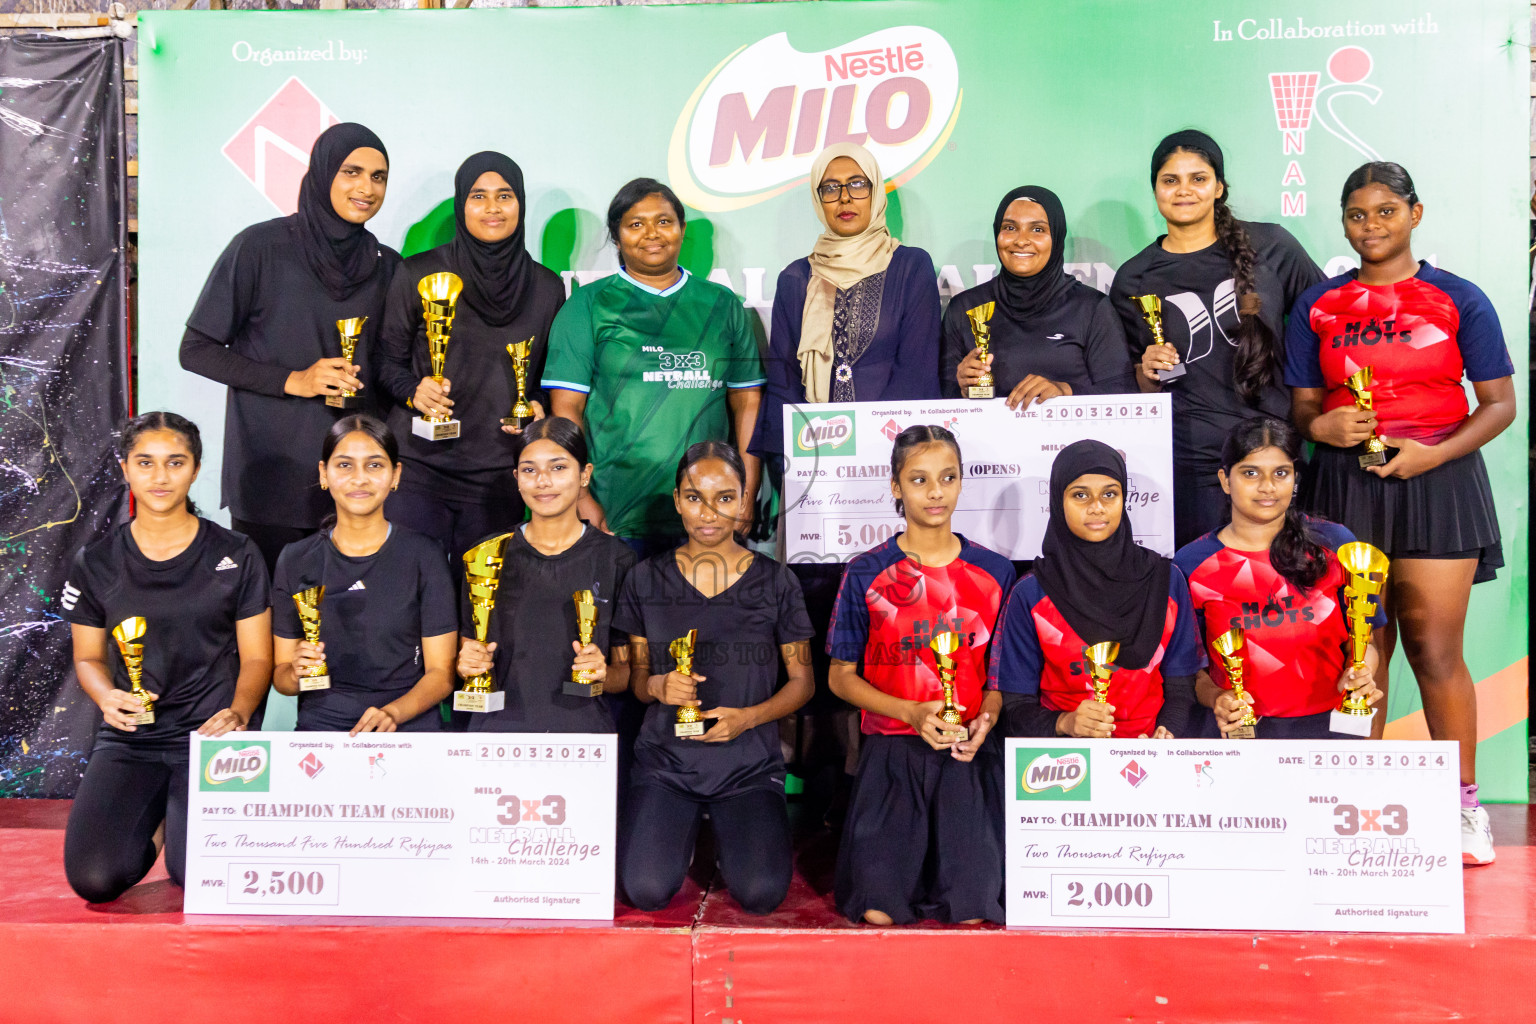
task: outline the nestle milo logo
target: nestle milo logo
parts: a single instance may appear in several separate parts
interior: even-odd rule
[[[267,792],[270,786],[270,741],[248,741],[241,744],[210,742],[202,743],[200,791],[222,789]]]
[[[855,423],[851,415],[844,413],[806,413],[796,412],[794,416],[795,434],[795,445],[798,452],[825,455],[856,455]]]
[[[1047,750],[1022,748],[1017,751],[1015,800],[1062,800],[1085,801],[1090,799],[1091,789],[1089,751],[1085,749],[1073,750]]]

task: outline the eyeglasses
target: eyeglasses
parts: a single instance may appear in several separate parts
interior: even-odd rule
[[[843,184],[828,182],[819,185],[816,190],[821,202],[829,204],[840,201],[842,192],[846,189],[849,198],[855,200],[866,199],[871,195],[872,185],[868,179],[857,178]]]

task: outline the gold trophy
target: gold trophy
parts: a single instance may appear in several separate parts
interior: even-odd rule
[[[139,702],[143,710],[139,713],[127,715],[133,725],[149,725],[155,723],[154,702],[142,685],[143,655],[144,645],[136,642],[145,635],[147,625],[145,619],[137,616],[125,619],[113,629],[113,635],[130,679],[132,694]]]
[[[951,735],[952,741],[957,742],[966,739],[969,733],[964,724],[962,712],[955,700],[954,680],[957,670],[957,662],[952,657],[961,646],[961,636],[954,632],[942,632],[933,636],[929,646],[934,652],[942,689],[943,703],[939,716],[946,726],[945,732]]]
[[[1383,552],[1368,543],[1352,542],[1338,547],[1337,557],[1350,578],[1345,588],[1346,614],[1350,636],[1351,668],[1360,668],[1366,666],[1366,654],[1374,628],[1370,621],[1383,597],[1389,569],[1389,560]],[[1345,695],[1341,708],[1333,711],[1330,717],[1330,729],[1335,732],[1364,737],[1370,735],[1374,709],[1358,695],[1358,689]]]
[[[336,325],[339,335],[342,355],[350,365],[355,363],[356,346],[360,340],[363,327],[369,318],[365,316],[337,320]],[[362,400],[354,390],[344,389],[339,394],[327,396],[324,403],[333,408],[348,409],[356,408],[362,404]]]
[[[515,427],[520,430],[528,426],[534,419],[534,410],[527,398],[527,372],[534,338],[530,338],[525,341],[506,345],[506,350],[512,362],[516,384],[516,399],[508,415],[501,420],[502,425]]]
[[[462,280],[456,275],[446,271],[422,277],[418,284],[418,292],[421,298],[429,351],[432,378],[441,385],[457,301],[462,288]],[[460,421],[446,417],[418,416],[412,421],[412,433],[431,442],[457,438],[460,434]]]
[[[702,716],[699,708],[684,705],[677,708],[674,729],[675,735],[681,738],[703,735],[706,729],[706,721]],[[683,675],[691,676],[693,658],[697,634],[697,629],[690,629],[685,636],[672,641],[669,646],[669,651],[676,662],[676,670]]]
[[[1117,642],[1107,641],[1086,647],[1083,652],[1090,664],[1090,673],[1096,701],[1101,704],[1108,704],[1107,695],[1112,675],[1115,669],[1113,663],[1118,656],[1120,646]]]
[[[1256,734],[1255,727],[1258,721],[1251,707],[1246,703],[1243,681],[1245,636],[1241,626],[1236,626],[1212,640],[1211,646],[1220,658],[1228,676],[1234,696],[1244,708],[1244,714],[1237,728],[1226,734],[1228,739],[1254,739]]]
[[[990,334],[989,321],[995,309],[995,303],[990,302],[966,311],[976,343],[976,352],[981,359],[985,360],[989,356]],[[966,390],[967,397],[971,399],[992,399],[995,395],[994,378],[989,370],[985,369],[975,383]]]
[[[1161,298],[1154,294],[1130,297],[1136,304],[1143,318],[1152,331],[1154,344],[1172,346],[1165,338],[1162,325]],[[1157,376],[1161,382],[1168,383],[1185,375],[1187,368],[1185,363],[1181,362],[1170,368],[1158,371]]]
[[[593,591],[582,590],[574,593],[573,598],[576,611],[579,642],[583,647],[591,643],[596,623],[597,611]],[[593,679],[590,672],[573,668],[570,679],[564,683],[563,693],[570,696],[596,698],[604,692],[604,682]]]
[[[1373,407],[1372,390],[1373,366],[1364,366],[1348,377],[1345,381],[1345,385],[1354,397],[1357,410],[1370,411]],[[1365,453],[1358,457],[1358,463],[1362,469],[1387,463],[1387,448],[1380,436],[1373,431],[1372,435],[1365,443]]]
[[[505,533],[479,543],[464,553],[465,576],[470,598],[474,639],[483,644],[487,640],[491,615],[504,561],[504,547],[513,534]],[[493,712],[504,710],[505,692],[493,690],[492,674],[488,671],[467,679],[460,690],[454,692],[453,710],[469,712]]]
[[[308,588],[292,595],[298,614],[305,641],[316,645],[320,643],[320,608],[325,592],[325,586]],[[327,666],[323,661],[298,676],[300,692],[329,689],[331,684]]]

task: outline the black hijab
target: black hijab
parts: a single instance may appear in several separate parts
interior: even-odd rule
[[[377,240],[365,226],[348,222],[335,212],[330,199],[333,182],[347,156],[358,148],[373,148],[383,154],[387,165],[388,154],[381,140],[368,128],[356,123],[338,123],[322,132],[313,146],[308,167],[301,183],[297,211],[292,222],[294,232],[306,262],[333,300],[343,301],[373,277],[380,259]]]
[[[1051,237],[1052,248],[1046,264],[1037,274],[1027,277],[1014,275],[1001,265],[998,280],[997,300],[1002,312],[1012,321],[1025,322],[1044,313],[1060,302],[1076,279],[1063,270],[1067,233],[1064,210],[1058,197],[1051,190],[1038,186],[1021,186],[1007,193],[997,208],[993,224],[993,239],[999,234],[1007,209],[1015,200],[1024,199],[1040,204],[1045,211]]]
[[[1072,533],[1065,520],[1063,506],[1064,494],[1072,482],[1085,474],[1101,474],[1116,479],[1124,490],[1128,482],[1125,461],[1115,450],[1099,441],[1081,440],[1061,449],[1053,463],[1050,482],[1051,507],[1041,556],[1034,561],[1034,573],[1045,592],[1086,645],[1115,640],[1121,646],[1115,664],[1131,670],[1146,667],[1159,646],[1165,626],[1171,561],[1135,543],[1128,511],[1124,512],[1116,534],[1100,542],[1085,541]]]
[[[451,247],[450,261],[465,283],[463,298],[485,322],[493,326],[504,326],[515,318],[531,285],[534,265],[525,248],[526,198],[522,172],[514,161],[500,153],[485,151],[473,155],[462,163],[455,176],[454,210],[457,228]],[[517,225],[513,233],[499,242],[482,242],[469,232],[464,217],[465,202],[477,179],[486,172],[496,172],[512,187],[518,203]]]

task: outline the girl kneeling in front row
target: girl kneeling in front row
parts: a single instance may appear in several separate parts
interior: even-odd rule
[[[807,640],[813,635],[799,583],[786,567],[747,550],[734,531],[749,519],[743,462],[734,446],[708,440],[689,446],[678,466],[673,500],[688,538],[681,546],[640,563],[628,576],[614,617],[615,629],[629,633],[634,685],[639,699],[650,704],[637,742],[618,876],[631,904],[646,911],[663,908],[679,890],[691,861],[701,818],[708,811],[717,841],[719,869],[732,896],[750,913],[768,914],[784,899],[792,876],[792,852],[777,721],[801,707],[814,691]],[[680,737],[674,729],[682,707],[698,708],[707,731]],[[677,640],[693,637],[690,673],[679,671]],[[788,673],[787,682],[778,687],[780,660]]]
[[[995,693],[983,699],[988,650],[1000,606],[1016,575],[1009,560],[954,533],[951,521],[961,490],[961,454],[953,434],[938,426],[912,426],[898,434],[892,454],[892,491],[906,531],[850,562],[838,596],[829,633],[830,688],[861,710],[864,740],[838,858],[835,889],[837,908],[851,920],[886,926],[927,918],[948,922],[1002,921],[1002,770],[996,744],[984,744],[1002,703]],[[959,635],[946,659],[953,662],[954,700],[960,707],[964,725],[948,724],[941,718],[943,686],[933,642],[943,634]]]
[[[1374,643],[1367,649],[1364,668],[1352,669],[1343,589],[1349,580],[1335,552],[1356,538],[1340,524],[1302,515],[1294,502],[1302,440],[1295,426],[1274,418],[1261,416],[1236,427],[1225,443],[1220,481],[1230,500],[1230,522],[1179,550],[1174,563],[1185,572],[1206,645],[1237,626],[1243,630],[1242,662],[1245,704],[1237,699],[1220,655],[1210,657],[1210,669],[1197,677],[1198,703],[1214,710],[1195,731],[1224,737],[1239,729],[1250,705],[1259,721],[1253,727],[1257,738],[1309,739],[1350,738],[1330,731],[1330,717],[1345,690],[1355,690],[1371,705],[1383,697],[1372,681],[1379,657]],[[1378,597],[1373,625],[1385,623]]]
[[[1051,467],[1049,518],[1041,556],[1011,593],[999,627],[1000,642],[989,685],[1003,691],[1008,735],[1119,738],[1174,738],[1188,735],[1188,720],[1194,697],[1194,677],[1204,663],[1185,576],[1170,560],[1137,544],[1124,507],[1128,478],[1125,462],[1116,450],[1098,441],[1082,440],[1061,449]],[[1102,701],[1094,692],[1091,648],[1107,641],[1119,645]]]

